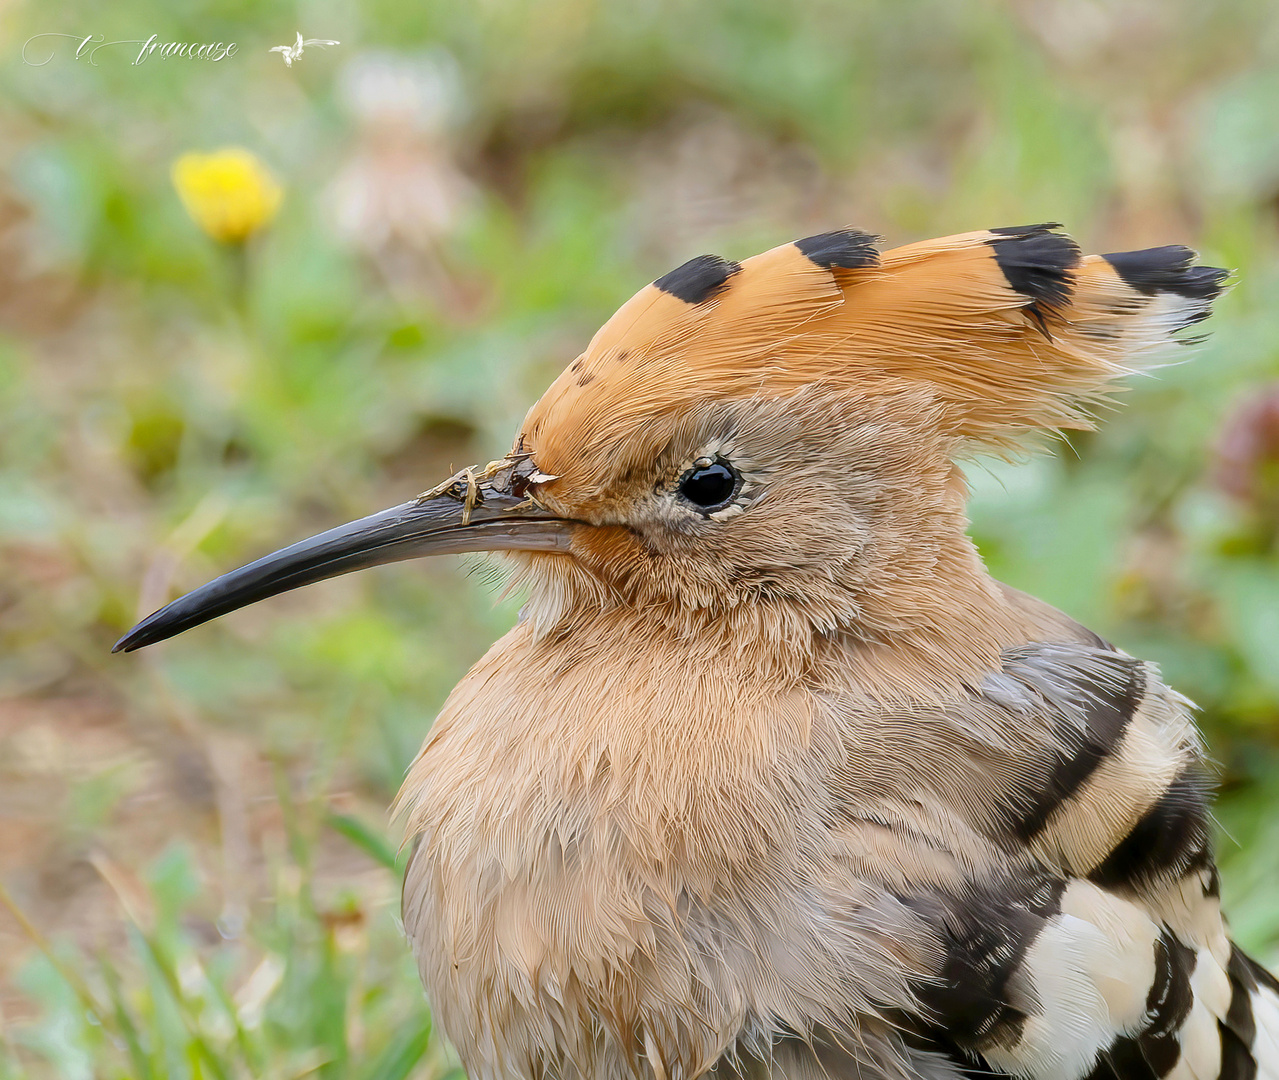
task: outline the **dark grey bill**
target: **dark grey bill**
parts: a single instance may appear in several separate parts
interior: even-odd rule
[[[369,567],[431,555],[487,551],[567,551],[575,523],[551,515],[533,503],[489,482],[480,482],[474,492],[477,500],[467,513],[464,501],[465,481],[437,495],[408,502],[311,537],[226,574],[163,607],[137,624],[114,645],[112,652],[128,652],[169,638],[186,630],[257,601],[319,581]]]

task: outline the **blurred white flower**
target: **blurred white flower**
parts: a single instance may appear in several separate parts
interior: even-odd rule
[[[462,118],[463,100],[458,66],[452,55],[441,49],[409,54],[370,49],[360,53],[344,66],[339,76],[339,93],[345,104],[364,125],[388,124],[430,132],[439,132],[457,125]]]
[[[476,195],[475,188],[457,163],[455,133],[463,99],[455,61],[445,52],[410,55],[368,50],[346,64],[339,80],[341,99],[357,120],[356,143],[346,164],[340,168],[328,193],[335,228],[344,240],[370,257],[393,285],[408,289],[449,290],[450,284],[439,257],[439,241],[454,231]]]

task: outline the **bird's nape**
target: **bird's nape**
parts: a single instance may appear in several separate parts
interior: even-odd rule
[[[116,643],[112,652],[129,652],[167,639],[227,613],[293,589],[369,567],[432,555],[501,551],[564,551],[575,524],[542,509],[529,495],[536,484],[549,478],[537,472],[528,458],[515,455],[478,473],[466,469],[418,498],[324,532],[277,551],[226,574],[177,599],[143,619]]]

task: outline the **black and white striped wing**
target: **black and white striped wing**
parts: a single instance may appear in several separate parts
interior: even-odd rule
[[[1102,647],[1035,645],[1007,654],[1003,671],[980,690],[987,699],[1050,726],[1049,751],[995,804],[993,833],[1009,854],[1002,872],[976,874],[963,893],[924,893],[910,900],[944,940],[946,964],[919,989],[924,1008],[922,1049],[944,1053],[971,1078],[1002,1075],[1043,1080],[1279,1080],[1279,982],[1230,942],[1221,915],[1217,872],[1211,855],[1207,778],[1187,703],[1165,686],[1152,666]]]

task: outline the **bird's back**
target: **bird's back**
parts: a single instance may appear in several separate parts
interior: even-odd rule
[[[1279,1076],[1279,982],[1230,942],[1222,919],[1208,808],[1211,783],[1186,701],[1166,686],[1155,668],[1074,627],[1032,600],[1008,591],[1011,602],[1058,630],[1051,638],[1005,649],[999,666],[950,709],[867,717],[867,726],[886,725],[885,760],[860,763],[865,785],[853,830],[919,836],[916,845],[871,860],[877,865],[930,868],[921,875],[895,873],[884,885],[940,933],[942,956],[918,986],[919,1006],[898,1016],[910,1052],[935,1066],[937,1054],[966,1075],[1004,1074],[1048,1080],[1250,1079]],[[939,830],[919,825],[931,815],[960,836],[943,845],[947,877],[935,872]],[[862,835],[850,847],[868,849]],[[909,746],[905,760],[889,760]]]

